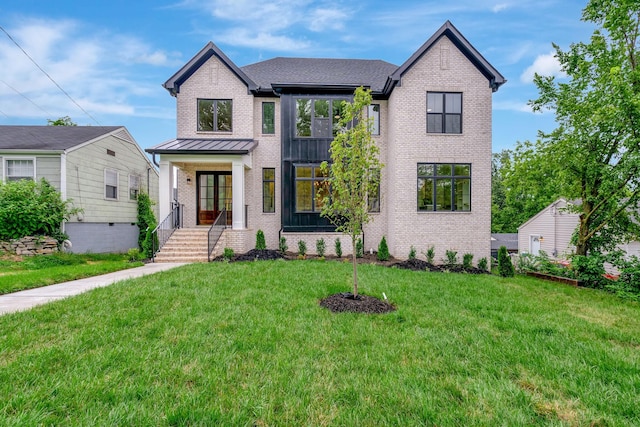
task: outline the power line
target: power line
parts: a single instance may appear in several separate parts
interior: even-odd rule
[[[52,116],[50,112],[49,112],[22,93],[20,92],[16,89],[3,80],[0,80],[3,83],[8,87],[35,106],[46,114]]]
[[[100,126],[101,126],[100,122],[96,119],[74,100],[54,79],[27,53],[8,32],[0,25],[0,30],[2,30],[13,43],[23,52],[40,71],[48,77],[50,81],[54,83],[60,90],[64,94],[82,111],[95,122]]]

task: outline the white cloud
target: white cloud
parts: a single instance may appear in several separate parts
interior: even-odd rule
[[[494,101],[492,107],[495,110],[502,110],[509,111],[524,112],[529,113],[533,112],[532,108],[526,103],[518,101],[508,100],[503,101]]]
[[[558,61],[553,52],[552,53],[540,55],[536,58],[531,66],[530,66],[521,74],[520,79],[523,83],[529,83],[533,82],[534,75],[537,74],[545,76],[553,76],[562,77],[566,75],[561,69],[560,63]]]
[[[344,28],[344,22],[348,17],[347,13],[340,9],[324,8],[319,8],[312,12],[309,18],[309,28],[313,31],[317,32],[329,30],[340,30]]]
[[[500,3],[498,4],[497,4],[492,7],[492,11],[495,13],[498,13],[510,7],[511,6],[507,3]]]
[[[284,36],[279,36],[264,32],[254,32],[244,28],[235,28],[225,33],[218,35],[220,41],[227,43],[234,46],[240,46],[279,51],[301,51],[309,47],[309,43]]]

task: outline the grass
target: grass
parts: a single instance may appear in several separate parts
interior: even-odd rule
[[[360,266],[361,293],[379,296],[384,292],[397,307],[397,311],[383,315],[334,314],[318,306],[321,297],[350,289],[350,265],[336,262],[296,261],[243,262],[192,265],[98,289],[71,299],[0,317],[0,425],[142,425],[165,426],[202,425],[338,425],[379,426],[383,425],[492,426],[498,425],[625,426],[640,425],[640,305],[597,291],[554,284],[527,277],[508,279],[491,276],[415,272],[368,265]]]
[[[41,255],[30,257],[24,257],[18,261],[10,259],[0,259],[0,295],[18,291],[109,273],[142,265],[141,262],[129,262],[127,254],[78,254],[59,253],[48,255]]]

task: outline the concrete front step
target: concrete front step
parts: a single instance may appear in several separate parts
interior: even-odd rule
[[[208,262],[207,250],[208,246],[208,228],[199,228],[195,229],[176,229],[159,253],[156,253],[155,262]]]

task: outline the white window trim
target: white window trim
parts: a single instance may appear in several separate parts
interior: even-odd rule
[[[3,182],[7,182],[7,173],[8,169],[7,162],[9,160],[31,160],[33,163],[33,176],[32,178],[35,182],[37,174],[36,167],[37,162],[36,161],[36,157],[16,156],[2,156],[3,168]]]
[[[129,182],[128,191],[128,199],[134,201],[135,201],[135,199],[131,199],[131,195],[132,183],[132,178],[136,178],[137,180],[137,185],[135,189],[137,190],[137,194],[139,195],[140,193],[140,189],[142,181],[141,176],[136,174],[129,174],[129,179],[128,184]]]
[[[104,199],[107,200],[115,200],[115,201],[119,200],[120,185],[119,184],[119,173],[117,170],[113,169],[105,168],[104,171],[103,193]],[[107,174],[108,172],[112,172],[116,174],[116,197],[114,198],[107,197],[106,189],[107,183]]]

